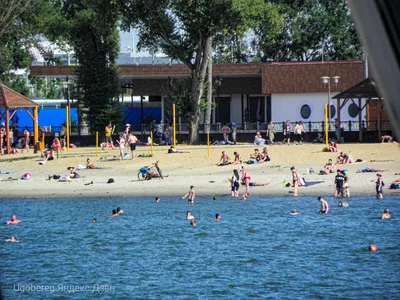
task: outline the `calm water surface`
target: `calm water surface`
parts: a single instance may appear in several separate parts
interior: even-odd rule
[[[328,215],[318,215],[319,203],[316,198],[270,197],[253,197],[248,201],[219,197],[215,203],[211,198],[199,197],[195,206],[188,207],[186,200],[170,197],[155,203],[154,198],[52,199],[16,199],[0,200],[0,220],[2,224],[13,213],[24,222],[18,225],[0,225],[0,254],[1,286],[4,299],[192,299],[238,299],[261,298],[290,299],[400,299],[400,197],[385,198],[382,202],[370,197],[350,198],[348,208],[335,207],[338,201],[333,198],[327,198],[332,210]],[[117,205],[126,211],[124,215],[113,219],[106,218]],[[191,210],[197,221],[197,227],[193,228],[185,218],[186,210]],[[390,208],[392,220],[379,220],[384,208]],[[369,243],[377,243],[379,251],[375,254],[368,251]],[[20,243],[3,243],[13,235],[17,236]],[[292,208],[303,213],[295,216],[289,214]],[[221,222],[215,222],[215,213],[221,214]],[[98,223],[91,223],[91,218],[97,218]]]

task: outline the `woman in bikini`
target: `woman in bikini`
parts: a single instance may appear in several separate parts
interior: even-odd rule
[[[245,189],[245,194],[243,195],[243,199],[246,201],[249,195],[250,179],[251,179],[250,175],[249,175],[247,170],[242,166],[241,167],[241,171],[240,169],[241,175],[241,181],[245,183],[246,191]]]
[[[294,192],[294,196],[298,196],[299,177],[299,175],[297,171],[296,171],[294,166],[290,169],[292,173],[293,182]]]

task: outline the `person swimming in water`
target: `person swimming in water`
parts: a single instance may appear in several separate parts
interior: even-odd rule
[[[292,212],[289,214],[293,215],[297,215],[301,213],[299,212],[294,209],[290,211]]]
[[[118,206],[116,210],[117,214],[119,214],[120,215],[124,213],[124,211],[119,207]]]
[[[156,197],[155,200],[156,203],[159,203],[160,202],[160,198],[158,197]]]
[[[10,239],[6,239],[5,242],[20,242],[18,241],[16,236],[12,236]]]
[[[190,223],[192,227],[196,227],[196,221],[193,217],[193,219],[191,219]]]
[[[318,197],[318,200],[321,204],[321,208],[319,212],[319,213],[323,214],[327,214],[329,211],[329,206],[326,200],[325,201],[322,197]]]
[[[338,206],[339,207],[348,207],[349,205],[349,204],[345,202],[339,201]]]
[[[391,215],[390,214],[389,209],[384,209],[384,210],[381,216],[381,219],[391,219]]]
[[[6,221],[5,224],[10,225],[15,225],[20,223],[22,221],[18,220],[17,221],[16,215],[12,215],[9,221]]]
[[[113,210],[112,211],[112,215],[106,217],[109,218],[113,218],[121,215],[118,213],[117,212],[115,209]]]
[[[186,216],[186,220],[191,220],[195,218],[191,213],[190,211],[187,211]]]
[[[216,221],[220,221],[221,219],[220,214],[216,214],[215,217]]]
[[[92,223],[97,223],[97,219],[93,218],[95,219],[92,219]]]

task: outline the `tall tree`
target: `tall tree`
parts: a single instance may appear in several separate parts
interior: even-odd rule
[[[220,32],[231,31],[258,15],[258,10],[249,8],[264,4],[262,0],[117,0],[121,5],[121,12],[124,17],[126,27],[135,27],[139,30],[140,40],[139,46],[150,48],[158,47],[172,59],[178,59],[188,67],[191,73],[191,100],[189,104],[190,114],[189,144],[196,144],[200,141],[198,133],[200,114],[200,104],[207,67],[210,54],[210,45],[213,36]]]
[[[262,22],[255,30],[255,38],[252,43],[258,52],[259,58],[263,61],[297,61],[332,60],[340,60],[359,59],[361,55],[361,48],[357,36],[355,28],[350,15],[346,0],[269,0],[271,9],[265,10],[265,15]]]
[[[115,1],[107,0],[102,1],[82,0],[66,0],[62,2],[62,7],[65,20],[61,28],[65,28],[65,33],[67,41],[74,49],[76,58],[79,62],[76,71],[77,76],[78,100],[87,110],[86,118],[90,125],[92,131],[102,131],[108,122],[113,122],[117,123],[121,122],[118,95],[120,90],[118,76],[118,69],[116,65],[116,61],[119,51],[119,38],[117,28],[118,15]]]

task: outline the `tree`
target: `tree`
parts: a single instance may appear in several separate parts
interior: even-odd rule
[[[263,61],[300,61],[329,60],[340,60],[359,59],[361,55],[361,48],[351,16],[345,0],[270,0],[269,9],[265,10],[265,14],[263,20],[255,30],[255,37],[252,44],[257,51],[259,58]]]
[[[78,94],[78,102],[83,104],[87,111],[85,116],[90,126],[92,132],[97,131],[102,131],[108,122],[120,123],[122,121],[118,98],[119,90],[118,69],[115,63],[119,52],[119,38],[117,28],[118,15],[115,1],[68,0],[64,0],[62,4],[64,22],[60,28],[64,28],[64,34],[68,43],[72,46],[79,64],[76,69]]]
[[[189,143],[196,144],[200,141],[198,133],[200,114],[200,103],[203,92],[203,85],[205,78],[208,61],[211,55],[209,46],[212,41],[212,37],[219,33],[226,31],[233,31],[241,26],[245,26],[247,20],[255,17],[258,13],[256,9],[252,10],[247,8],[263,4],[263,0],[119,0],[121,7],[121,13],[124,18],[124,24],[126,28],[134,27],[138,29],[140,38],[139,47],[154,48],[158,47],[171,58],[179,60],[187,66],[191,73],[190,108],[190,120]]]

